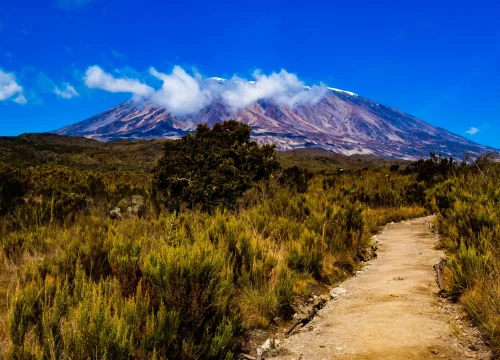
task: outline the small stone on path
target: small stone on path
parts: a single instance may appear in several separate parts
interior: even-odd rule
[[[333,299],[335,299],[341,296],[346,294],[347,292],[347,290],[343,288],[339,287],[334,287],[330,292],[330,297]]]

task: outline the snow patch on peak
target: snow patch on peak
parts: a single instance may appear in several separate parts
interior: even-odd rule
[[[330,87],[328,87],[328,89],[334,91],[343,93],[353,96],[358,96],[357,94],[349,91],[339,89]]]

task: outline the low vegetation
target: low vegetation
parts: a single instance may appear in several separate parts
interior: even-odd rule
[[[42,134],[25,134],[15,137],[0,137],[0,162],[12,166],[25,168],[30,166],[51,165],[58,165],[78,169],[89,169],[103,171],[137,171],[152,171],[161,157],[164,144],[170,140],[140,140],[134,141],[124,140],[106,143],[102,143],[91,139],[44,133]],[[408,164],[408,161],[392,159],[382,159],[371,156],[363,155],[347,157],[316,149],[299,149],[285,152],[275,154],[285,168],[297,166],[316,173],[321,171],[328,173],[336,172],[339,168],[348,169],[372,169]]]
[[[487,302],[498,308],[498,285],[495,281],[498,224],[498,168],[490,164],[479,174],[465,164],[461,173],[453,160],[431,176],[423,176],[444,160],[437,158],[412,167],[404,163],[377,167],[342,166],[327,171],[318,159],[308,160],[308,168],[278,160],[272,147],[262,147],[250,141],[248,127],[234,122],[226,122],[211,129],[204,127],[180,140],[167,142],[154,171],[124,163],[123,167],[98,168],[53,164],[32,166],[9,163],[0,167],[0,242],[3,264],[0,298],[0,356],[13,359],[123,359],[232,359],[240,349],[240,339],[249,329],[270,329],[275,322],[292,317],[297,300],[311,296],[311,285],[336,283],[355,271],[372,236],[384,224],[438,211],[443,240],[452,253],[453,293],[461,297],[477,320],[495,330],[495,312],[485,312]],[[144,202],[139,212],[128,212],[126,199],[141,196]],[[110,209],[123,207],[121,216],[110,217]],[[481,207],[475,209],[472,199],[479,199]],[[473,180],[474,187],[464,186]]]
[[[103,171],[118,170],[125,170],[130,171],[143,170],[150,171],[156,164],[161,155],[161,149],[167,140],[135,141],[129,141],[125,140],[108,143],[101,143],[96,140],[52,134],[24,134],[17,137],[0,137],[0,163],[5,163],[13,166],[26,168],[31,166],[52,165],[57,165],[79,169],[90,169]]]
[[[441,243],[450,255],[448,262],[449,272],[449,286],[451,295],[462,302],[467,312],[476,323],[481,326],[489,340],[496,355],[500,355],[500,190],[500,166],[490,154],[477,159],[470,165],[452,166],[440,183],[429,192],[430,207],[438,214],[438,228],[441,235]]]
[[[260,146],[254,141],[250,141],[251,127],[234,121],[228,121],[221,123],[216,123],[211,130],[206,124],[198,125],[196,133],[191,133],[177,141],[166,142],[164,146],[164,153],[155,170],[153,184],[157,202],[172,211],[178,211],[183,204],[192,209],[198,205],[204,210],[211,211],[218,207],[227,208],[234,208],[238,198],[256,182],[269,180],[272,174],[280,168],[273,146],[269,145]]]

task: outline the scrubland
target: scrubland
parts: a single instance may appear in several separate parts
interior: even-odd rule
[[[457,168],[452,176],[429,190],[429,208],[438,213],[438,229],[441,236],[441,245],[450,255],[448,259],[447,277],[450,295],[455,299],[461,301],[470,317],[481,327],[497,356],[500,355],[500,219],[500,164],[490,156],[483,156],[467,167]]]
[[[240,338],[251,329],[268,329],[279,319],[288,319],[293,315],[295,299],[310,297],[310,284],[334,284],[356,271],[372,236],[384,224],[437,212],[443,245],[450,251],[450,288],[456,299],[461,299],[474,319],[483,325],[495,346],[500,346],[498,335],[500,291],[497,274],[498,268],[499,200],[498,165],[482,163],[483,173],[478,173],[468,166],[435,166],[439,160],[432,160],[434,165],[352,170],[343,172],[320,170],[314,173],[298,168],[275,168],[266,176],[237,187],[242,192],[230,206],[212,201],[210,206],[177,201],[174,208],[157,203],[168,201],[177,185],[158,197],[158,171],[93,169],[49,164],[21,167],[5,164],[0,167],[0,239],[2,267],[0,282],[0,356],[12,359],[232,359],[240,350]],[[130,213],[123,204],[122,217],[111,219],[109,210],[133,195],[141,195],[145,202],[138,212]],[[207,198],[206,191],[197,198]]]
[[[107,213],[109,205],[130,194],[142,194],[149,200],[149,182],[145,174],[98,174],[55,168],[35,168],[23,171],[9,170],[28,183],[29,190],[13,213],[2,217],[1,237],[4,267],[13,270],[4,274],[15,274],[15,283],[3,291],[2,308],[4,344],[9,344],[8,356],[26,358],[59,358],[64,355],[73,358],[212,358],[231,357],[237,349],[236,337],[251,328],[267,328],[276,316],[288,317],[293,314],[292,301],[295,296],[308,296],[307,282],[333,283],[353,272],[358,261],[357,255],[368,245],[371,235],[384,223],[425,214],[425,210],[404,194],[413,181],[406,176],[396,176],[394,182],[388,183],[384,172],[364,172],[360,175],[315,176],[304,194],[274,182],[256,185],[240,198],[238,211],[217,209],[210,213],[194,209],[155,215],[152,208],[145,208],[142,216],[110,219]]]

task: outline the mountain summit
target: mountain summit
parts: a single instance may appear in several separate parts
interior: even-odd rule
[[[198,124],[205,123],[210,126],[217,122],[228,119],[235,119],[251,126],[253,138],[261,143],[272,143],[277,145],[278,150],[287,150],[307,147],[318,148],[345,155],[360,154],[371,154],[380,157],[410,159],[426,157],[432,152],[446,156],[462,157],[466,152],[475,155],[489,151],[493,149],[480,145],[393,108],[375,102],[348,91],[333,88],[329,88],[321,100],[315,103],[305,103],[289,106],[270,100],[260,100],[253,104],[239,110],[235,110],[221,101],[214,101],[196,114],[177,116],[152,102],[138,102],[131,100],[81,122],[60,129],[55,133],[63,135],[82,136],[102,141],[111,141],[121,139],[177,138],[195,129]],[[213,78],[214,81],[223,82],[225,79]]]

